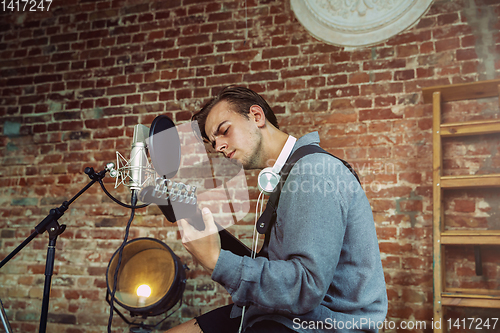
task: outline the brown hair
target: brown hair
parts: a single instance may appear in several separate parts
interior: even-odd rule
[[[198,122],[199,128],[203,139],[208,140],[208,137],[205,131],[205,125],[208,115],[213,107],[218,103],[222,101],[226,101],[232,106],[234,111],[244,116],[248,119],[251,105],[258,105],[263,109],[266,119],[277,128],[279,128],[275,114],[263,97],[248,88],[235,86],[229,86],[224,88],[213,98],[204,105],[200,111],[192,116],[192,120]]]

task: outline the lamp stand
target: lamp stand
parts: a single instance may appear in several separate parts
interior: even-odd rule
[[[129,333],[149,333],[153,331],[150,329],[139,326],[135,326],[137,327],[130,327]]]

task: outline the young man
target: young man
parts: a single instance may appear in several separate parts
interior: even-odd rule
[[[203,237],[185,221],[179,221],[183,234],[183,244],[202,266],[210,272],[213,280],[221,284],[231,294],[234,304],[217,309],[171,329],[168,333],[191,332],[217,333],[238,332],[243,312],[242,332],[376,332],[385,318],[387,307],[386,289],[372,213],[367,199],[355,176],[335,157],[320,152],[304,156],[296,163],[283,186],[279,202],[276,221],[272,226],[267,257],[242,257],[221,249],[219,237],[210,212],[204,209],[203,217],[209,236]],[[220,153],[241,163],[245,169],[260,169],[272,166],[280,154],[289,136],[279,129],[274,113],[262,97],[249,89],[238,87],[226,87],[193,118],[198,121],[202,135]],[[292,152],[305,145],[319,145],[319,136],[315,131],[296,140]]]

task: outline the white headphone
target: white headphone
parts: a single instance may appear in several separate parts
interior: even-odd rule
[[[276,188],[280,181],[280,177],[279,173],[290,155],[297,139],[293,136],[289,135],[287,140],[280,154],[273,167],[269,167],[265,168],[259,173],[258,178],[258,186],[260,191],[267,195],[269,195],[274,192]]]

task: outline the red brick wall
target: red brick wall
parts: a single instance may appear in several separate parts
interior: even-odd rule
[[[249,0],[247,13],[243,1],[172,0],[164,1],[128,0],[116,1],[54,0],[48,12],[3,12],[0,25],[0,175],[0,257],[4,257],[29,235],[35,225],[52,209],[68,199],[89,181],[83,170],[89,165],[100,171],[107,162],[115,160],[115,150],[128,155],[134,123],[149,125],[158,114],[168,114],[177,124],[187,120],[221,85],[243,84],[263,94],[276,111],[281,128],[297,137],[314,130],[321,132],[323,148],[349,161],[359,172],[374,212],[390,301],[388,320],[426,320],[428,333],[432,316],[432,174],[431,105],[423,105],[421,87],[499,78],[500,69],[500,4],[495,0],[437,0],[415,27],[375,46],[350,51],[314,39],[295,18],[287,0]],[[57,242],[56,264],[50,305],[49,332],[105,332],[109,308],[105,301],[105,271],[110,258],[120,244],[129,212],[113,204],[96,185],[74,203],[60,222],[69,226]],[[0,294],[16,332],[35,332],[40,313],[47,234],[37,238],[0,272]],[[182,309],[173,315],[165,328],[228,301],[228,295],[183,251],[174,226],[167,222],[155,207],[140,211],[131,228],[131,238],[149,236],[165,241],[191,268]],[[475,227],[500,229],[497,190],[448,193],[445,197],[449,227]],[[500,166],[497,135],[461,142],[445,142],[445,166],[454,173],[497,171]],[[448,250],[448,285],[499,289],[498,249],[485,249],[485,277],[474,276],[472,249]],[[444,109],[446,121],[499,117],[497,101],[453,103]],[[250,218],[234,231],[247,242],[251,235]],[[117,318],[112,325],[119,331],[127,331]],[[128,190],[113,191],[128,201]],[[249,181],[255,201],[254,173]],[[450,315],[457,317],[464,313],[454,310]],[[477,315],[490,315],[479,309]],[[113,180],[106,179],[111,190]]]

